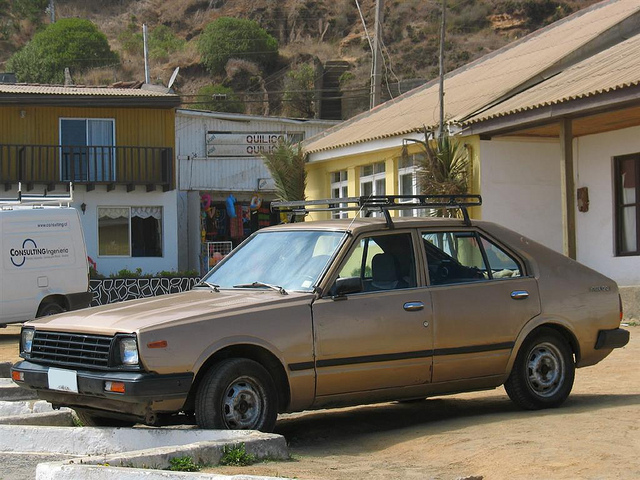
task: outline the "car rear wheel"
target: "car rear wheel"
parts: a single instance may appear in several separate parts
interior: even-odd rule
[[[571,349],[565,338],[557,331],[547,328],[541,328],[537,333],[526,339],[519,351],[510,375],[504,386],[511,400],[522,408],[533,410],[558,406],[564,402],[570,393],[573,385],[575,373],[575,367]]]
[[[118,427],[132,427],[136,422],[128,420],[100,416],[93,413],[90,413],[84,410],[77,409],[75,411],[80,423],[84,426],[95,426]]]
[[[277,415],[277,392],[272,378],[266,369],[256,362],[246,359],[229,359],[221,362],[208,371],[199,386],[196,396],[195,411],[197,424],[202,428],[243,430],[248,429],[270,432],[274,428]]]

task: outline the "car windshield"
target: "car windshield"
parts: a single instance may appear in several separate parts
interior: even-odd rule
[[[292,231],[259,232],[223,262],[206,275],[203,281],[224,288],[281,288],[287,291],[312,291],[333,254],[345,238],[345,232],[292,230]]]

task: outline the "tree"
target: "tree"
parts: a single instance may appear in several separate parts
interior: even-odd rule
[[[314,103],[315,97],[315,75],[313,66],[309,64],[303,64],[287,72],[284,81],[284,109],[285,115],[303,118],[313,118],[315,113],[315,107]]]
[[[275,65],[278,55],[278,47],[277,40],[269,34],[254,21],[225,17],[221,17],[208,24],[201,35],[197,46],[204,64],[211,74],[222,74],[229,59],[236,58],[255,62],[268,70]]]
[[[305,193],[307,174],[305,169],[305,165],[307,156],[299,144],[295,145],[288,141],[279,141],[272,151],[263,153],[262,158],[274,181],[278,198],[283,201],[292,201],[305,200]]]
[[[455,139],[448,135],[444,135],[434,140],[428,140],[428,133],[425,129],[425,141],[416,141],[421,147],[423,154],[418,162],[417,183],[422,195],[462,195],[468,193],[468,180],[469,158],[466,148]],[[457,210],[443,209],[435,212],[441,216],[458,215]],[[403,151],[403,155],[407,154],[406,147]]]
[[[64,70],[67,66],[73,73],[80,73],[96,67],[101,67],[119,63],[119,56],[110,49],[106,36],[98,30],[96,26],[88,20],[73,18],[68,18],[49,25],[43,30],[35,35],[33,39],[7,61],[7,69],[16,73],[20,82],[46,83],[64,83]]]
[[[231,88],[220,85],[211,84],[201,88],[197,91],[196,103],[191,107],[195,109],[208,110],[219,112],[234,113],[245,113],[245,105],[242,101],[234,92]]]

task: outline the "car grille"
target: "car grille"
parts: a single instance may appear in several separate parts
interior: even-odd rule
[[[42,331],[35,330],[30,359],[42,363],[102,369],[109,367],[110,346],[113,338],[109,336],[103,336]]]

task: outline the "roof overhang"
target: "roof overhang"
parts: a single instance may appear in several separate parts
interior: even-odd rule
[[[415,142],[412,140],[424,141],[424,135],[417,133],[408,134],[385,138],[373,140],[365,142],[338,147],[332,149],[309,152],[309,163],[318,163],[342,158],[368,154],[374,152],[378,153],[387,150],[394,150]]]
[[[580,136],[604,132],[633,126],[640,125],[640,86],[632,86],[627,88],[615,90],[569,101],[525,110],[515,113],[464,125],[460,133],[465,136],[478,135],[485,137],[514,135],[523,136],[546,137],[557,137],[559,133],[558,125],[561,119],[569,118],[574,120],[573,136]]]
[[[82,95],[78,94],[74,95],[14,93],[0,93],[0,105],[44,106],[89,107],[159,108],[166,109],[177,108],[181,103],[181,98],[177,95],[148,96],[138,95]]]

